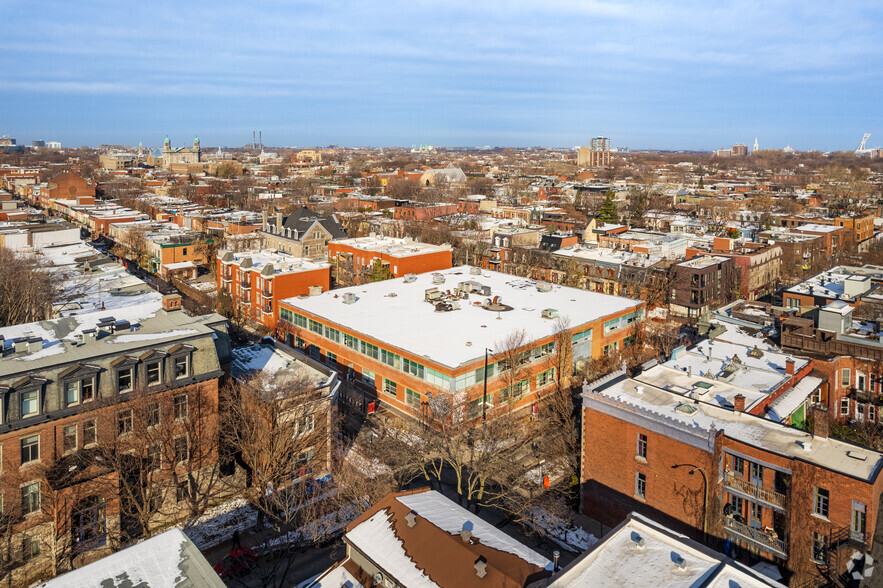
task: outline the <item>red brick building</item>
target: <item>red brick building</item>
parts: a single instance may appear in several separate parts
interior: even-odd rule
[[[622,370],[584,387],[582,442],[582,512],[613,527],[635,510],[718,548],[726,549],[745,562],[769,561],[777,565],[792,585],[835,578],[844,572],[853,550],[870,551],[883,487],[883,454],[828,437],[826,409],[816,411],[812,433],[720,405],[714,395],[718,382],[697,376],[694,390],[662,388],[653,371],[665,369],[659,366],[629,379]]]
[[[223,291],[230,295],[234,306],[242,316],[275,330],[279,314],[279,301],[295,296],[316,294],[330,289],[330,266],[323,262],[314,262],[304,258],[296,257],[274,250],[240,252],[220,251],[217,260],[217,285],[219,293]]]
[[[409,238],[399,238],[372,235],[370,236],[328,242],[328,259],[336,269],[336,283],[346,285],[362,283],[367,280],[376,261],[388,269],[394,277],[401,277],[412,273],[416,274],[447,269],[452,266],[452,249],[449,244],[441,246],[416,242]]]

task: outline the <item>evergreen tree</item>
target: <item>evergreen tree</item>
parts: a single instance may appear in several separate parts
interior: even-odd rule
[[[618,222],[618,216],[617,207],[614,198],[614,194],[612,189],[608,189],[605,195],[604,201],[598,211],[596,218],[599,221],[609,223],[614,223]]]
[[[370,277],[370,282],[376,282],[394,278],[394,276],[388,266],[383,265],[380,259],[376,259],[372,267]]]

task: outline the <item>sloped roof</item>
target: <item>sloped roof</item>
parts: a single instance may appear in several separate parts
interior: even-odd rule
[[[449,587],[454,588],[480,583],[487,586],[519,588],[550,575],[551,563],[547,559],[435,491],[424,489],[415,491],[390,494],[348,526],[346,541],[403,586]],[[487,575],[479,578],[475,565],[481,559]],[[414,526],[408,524],[408,513],[414,513]],[[470,533],[466,542],[459,532],[465,529]]]
[[[289,228],[301,235],[305,233],[312,227],[314,223],[318,223],[330,233],[333,239],[343,239],[348,238],[348,234],[333,215],[329,216],[322,216],[306,206],[302,206],[283,218],[282,227]],[[271,224],[275,224],[274,220]]]

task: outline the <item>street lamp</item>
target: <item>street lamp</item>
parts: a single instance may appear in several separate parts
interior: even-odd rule
[[[703,543],[707,543],[707,526],[708,490],[708,481],[706,472],[703,468],[692,464],[678,464],[670,466],[673,469],[684,467],[690,467],[689,475],[693,475],[698,470],[701,474],[703,479],[704,487],[703,521]]]
[[[487,394],[487,381],[488,359],[488,354],[494,351],[485,347],[484,373],[483,371],[483,390],[482,405],[483,409],[482,414],[482,419],[483,425],[486,421],[486,410],[487,404],[486,400]]]

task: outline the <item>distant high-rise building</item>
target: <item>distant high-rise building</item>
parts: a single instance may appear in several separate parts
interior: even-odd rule
[[[731,150],[733,156],[748,156],[748,147],[745,145],[740,143],[733,146]]]
[[[42,148],[46,146],[45,141],[41,140],[33,140],[32,143],[31,147],[36,148]]]
[[[15,146],[16,144],[16,139],[12,138],[9,137],[4,135],[5,136],[0,137],[0,146]]]
[[[589,146],[583,146],[579,147],[577,164],[581,167],[600,167],[609,165],[610,161],[610,141],[608,138],[599,136],[591,139]]]
[[[50,141],[46,143],[46,147],[52,149],[60,149],[61,147],[61,142],[55,141]]]

